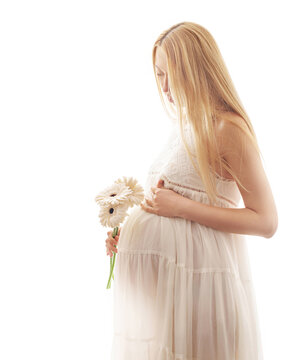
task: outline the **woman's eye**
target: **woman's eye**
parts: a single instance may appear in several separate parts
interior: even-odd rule
[[[157,76],[162,76],[164,74],[157,74]]]

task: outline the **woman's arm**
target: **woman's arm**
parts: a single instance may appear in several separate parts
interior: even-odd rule
[[[251,192],[247,192],[237,184],[244,202],[245,208],[223,208],[207,205],[184,197],[178,204],[178,216],[194,221],[221,231],[233,233],[261,236],[268,238],[272,237],[276,232],[278,225],[278,219],[277,210],[269,183],[259,156],[245,134],[237,127],[228,122],[223,122],[218,128],[218,139],[222,139],[220,146],[225,159],[232,170],[236,172],[242,183]]]
[[[178,216],[204,225],[221,231],[240,234],[254,235],[269,238],[273,236],[276,230],[276,225],[266,217],[261,215],[252,209],[246,208],[224,208],[207,205],[187,198],[184,198],[178,211]]]

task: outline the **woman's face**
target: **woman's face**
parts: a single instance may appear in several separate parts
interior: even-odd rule
[[[165,53],[163,49],[159,46],[158,45],[156,53],[155,66],[155,70],[163,91],[167,96],[168,100],[172,103],[174,103],[171,93],[168,81],[168,73],[167,58]]]

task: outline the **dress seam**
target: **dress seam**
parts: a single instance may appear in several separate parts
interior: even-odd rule
[[[164,349],[165,351],[166,349],[167,355],[171,355],[171,357],[175,356],[175,360],[200,360],[200,358],[196,357],[191,357],[193,358],[187,357],[183,354],[175,353],[170,350],[169,347],[163,345],[154,340],[154,337],[152,337],[147,339],[143,339],[131,338],[117,332],[114,332],[114,335],[126,339],[124,340],[128,341],[149,342],[154,344],[158,349],[159,350]]]
[[[184,270],[188,272],[195,273],[215,273],[222,272],[231,274],[237,279],[244,282],[249,282],[252,280],[248,279],[244,279],[242,280],[238,272],[230,268],[222,267],[199,268],[197,269],[192,268],[188,268],[182,263],[175,263],[175,259],[170,257],[166,256],[160,252],[156,251],[148,250],[134,250],[123,248],[119,246],[118,247],[118,254],[123,253],[141,255],[156,255],[162,257],[168,261],[168,264],[172,263],[179,269]]]
[[[195,191],[206,194],[208,193],[204,190],[199,189],[197,188],[191,187],[187,185],[183,185],[179,183],[174,182],[170,180],[169,179],[166,175],[162,174],[161,173],[161,177],[164,177],[168,182],[169,183],[179,187]],[[217,198],[224,200],[229,203],[235,206],[236,208],[238,205],[238,204],[231,200],[221,195],[217,195]],[[150,174],[155,174],[160,172],[154,171],[150,171]],[[231,183],[233,182],[231,181],[230,181]],[[221,180],[222,182],[222,179]]]

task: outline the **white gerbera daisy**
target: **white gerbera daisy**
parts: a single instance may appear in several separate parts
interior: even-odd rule
[[[126,203],[119,203],[114,205],[108,204],[101,206],[99,215],[102,226],[109,227],[118,227],[124,220],[128,213],[127,214],[128,204]]]
[[[131,195],[132,191],[129,187],[122,183],[119,183],[115,182],[115,183],[101,191],[95,198],[95,201],[100,204],[100,206],[116,205],[127,201],[128,197]]]
[[[128,195],[128,199],[127,200],[131,206],[140,204],[144,198],[144,192],[142,186],[138,184],[137,180],[132,177],[127,177],[123,176],[123,179],[119,179],[115,181],[115,182],[119,184],[123,184],[128,187],[131,191],[131,194]]]

